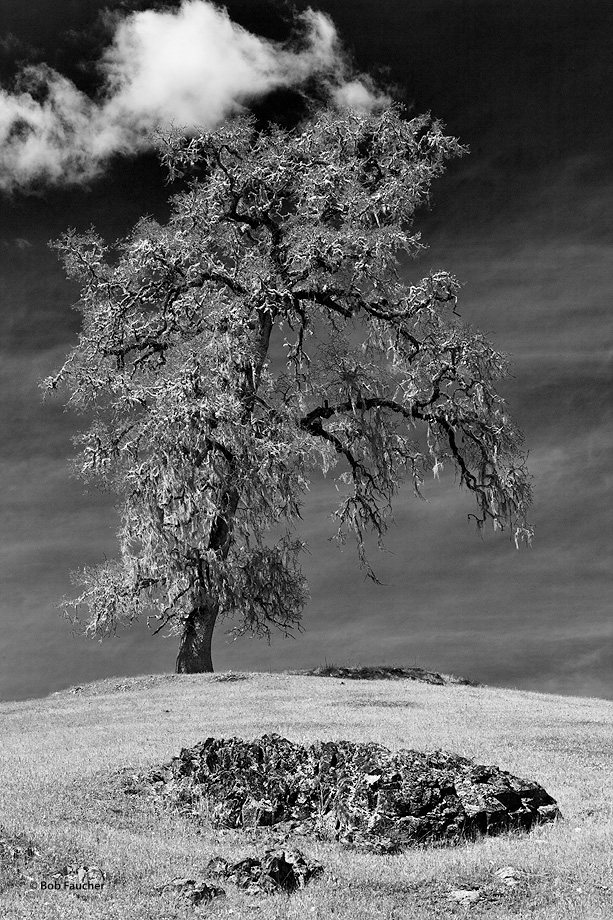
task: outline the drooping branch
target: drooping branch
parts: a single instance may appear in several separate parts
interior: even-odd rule
[[[472,429],[478,420],[456,416],[449,417],[444,411],[424,411],[424,406],[432,403],[432,399],[407,406],[383,397],[357,397],[353,400],[348,400],[337,404],[316,407],[300,420],[301,428],[334,444],[336,451],[348,459],[355,481],[364,468],[341,439],[325,430],[321,421],[358,410],[366,412],[376,409],[385,409],[410,421],[419,421],[443,431],[452,457],[460,472],[461,481],[477,496],[482,518],[476,520],[481,524],[487,517],[503,529],[505,518],[511,522],[516,514],[520,518],[529,500],[527,481],[518,482],[519,491],[510,495],[497,470],[496,456],[499,450],[499,438],[491,434],[491,446],[489,451],[486,438],[479,438]],[[478,475],[471,470],[469,460],[460,447],[458,440],[459,433],[473,442],[481,455],[482,461]],[[511,475],[523,469],[523,464],[510,470]],[[528,537],[528,530],[523,534]]]

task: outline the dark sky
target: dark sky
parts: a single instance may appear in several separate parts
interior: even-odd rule
[[[308,667],[323,663],[420,665],[508,687],[613,698],[612,356],[611,309],[613,286],[613,10],[609,0],[383,0],[323,0],[312,8],[328,15],[357,72],[367,72],[417,112],[430,111],[470,148],[470,156],[453,163],[433,191],[432,209],[416,221],[430,247],[405,273],[412,281],[437,268],[453,271],[464,283],[459,312],[514,358],[514,376],[502,386],[515,420],[525,433],[535,491],[533,548],[516,550],[505,534],[477,534],[466,518],[472,504],[450,476],[427,485],[428,505],[415,500],[409,487],[400,496],[386,554],[373,558],[383,587],[364,580],[351,545],[342,554],[329,543],[333,486],[316,482],[305,508],[303,535],[311,548],[303,563],[313,596],[302,618],[305,632],[294,640],[275,639],[272,645],[249,637],[229,644],[219,624],[213,654],[217,669]],[[110,499],[70,478],[67,461],[79,420],[64,412],[61,400],[42,401],[37,382],[59,366],[78,334],[77,293],[46,244],[70,226],[85,231],[92,223],[110,242],[124,234],[142,213],[166,215],[164,175],[151,153],[120,153],[141,148],[129,99],[104,103],[99,59],[115,27],[102,25],[99,1],[0,0],[0,223],[1,370],[0,699],[21,699],[107,675],[173,670],[177,639],[151,638],[144,625],[99,644],[74,636],[54,606],[71,590],[69,571],[114,555],[116,520]],[[14,79],[23,64],[43,62],[71,83],[51,82],[64,101],[95,99],[97,117],[114,120],[116,157],[96,161],[97,175],[87,174],[99,128],[56,177],[13,159],[4,131],[21,97]],[[254,35],[285,42],[304,4],[228,0],[229,17]],[[241,61],[233,62],[231,45],[218,58],[219,76],[207,83],[206,105],[227,105]],[[299,50],[255,43],[257,49],[276,47],[277,85],[291,81]],[[246,42],[245,33],[219,31],[209,41]],[[161,39],[189,62],[189,54],[166,28]],[[173,87],[163,113],[180,98],[182,84]],[[151,4],[123,3],[124,17]],[[55,148],[44,163],[59,162],[63,152]],[[167,44],[155,56],[163,70]],[[265,86],[257,104],[268,104]]]

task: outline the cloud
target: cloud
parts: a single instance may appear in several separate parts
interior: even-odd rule
[[[0,242],[0,246],[5,249],[9,248],[12,249],[16,249],[22,252],[32,248],[32,244],[28,239],[21,237],[16,237],[12,239],[2,239]]]
[[[285,46],[254,35],[230,20],[227,12],[204,0],[185,0],[177,10],[134,12],[117,21],[112,41],[97,65],[104,81],[100,99],[93,101],[64,76],[46,65],[29,66],[20,73],[14,92],[0,88],[0,189],[26,191],[38,184],[65,184],[85,182],[100,173],[113,155],[132,155],[152,147],[150,132],[158,126],[179,125],[189,131],[199,128],[211,129],[248,103],[280,88],[297,87],[316,75],[334,104],[366,111],[389,101],[368,78],[352,74],[332,22],[325,14],[308,9],[297,18],[298,34]]]
[[[391,101],[390,97],[377,91],[370,80],[366,77],[343,82],[332,90],[332,97],[338,106],[355,110],[365,112],[387,105]]]

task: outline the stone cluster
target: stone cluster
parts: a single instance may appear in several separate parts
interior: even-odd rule
[[[176,878],[159,890],[170,891],[181,901],[194,906],[211,901],[226,895],[225,889],[215,883],[221,880],[229,881],[248,894],[271,894],[281,891],[290,894],[297,889],[302,889],[312,879],[323,873],[323,866],[317,860],[308,860],[298,849],[266,849],[262,858],[248,857],[232,864],[222,857],[218,856],[212,858],[204,869],[200,878]]]
[[[393,852],[418,844],[448,844],[486,834],[495,834],[512,829],[528,830],[534,825],[561,817],[555,800],[538,783],[515,776],[494,766],[485,766],[453,753],[404,750],[393,752],[378,744],[328,740],[308,745],[296,744],[273,733],[253,741],[211,738],[183,751],[167,765],[146,775],[149,787],[196,817],[210,821],[214,826],[229,828],[281,826],[291,832],[316,833],[346,845],[381,852]]]

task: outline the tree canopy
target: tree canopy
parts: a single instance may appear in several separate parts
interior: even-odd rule
[[[182,180],[182,190],[171,199],[171,215],[165,225],[145,216],[122,243],[110,249],[96,233],[67,232],[57,244],[69,275],[81,284],[82,333],[64,365],[45,385],[69,390],[68,405],[93,419],[80,436],[76,469],[81,478],[96,480],[117,494],[120,519],[118,559],[85,569],[77,576],[82,592],[66,605],[88,609],[87,630],[101,636],[144,613],[156,619],[156,631],[167,628],[180,634],[178,670],[211,670],[210,641],[217,617],[235,616],[234,633],[268,634],[273,625],[287,631],[298,624],[308,592],[300,567],[301,541],[296,526],[306,491],[316,470],[338,477],[340,502],[334,513],[339,541],[354,534],[362,566],[375,578],[364,548],[367,532],[383,537],[396,492],[407,478],[420,496],[424,479],[449,464],[475,499],[475,522],[511,531],[517,542],[531,537],[526,515],[531,496],[520,435],[495,387],[507,372],[507,359],[457,315],[458,280],[442,270],[409,285],[405,259],[424,248],[413,226],[415,211],[428,201],[431,183],[463,148],[429,115],[409,119],[399,106],[368,114],[326,109],[294,129],[258,128],[251,117],[238,117],[217,130],[186,137],[177,131],[160,136],[160,154],[172,180]]]

